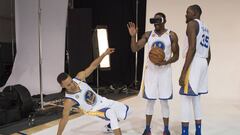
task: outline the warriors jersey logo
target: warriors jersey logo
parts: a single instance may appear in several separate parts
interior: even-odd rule
[[[161,41],[157,41],[153,42],[153,43],[151,47],[152,48],[156,47],[160,48],[164,50],[165,48],[165,44]]]
[[[96,96],[92,91],[88,90],[85,94],[85,96],[84,97],[87,104],[91,105],[95,104],[96,100]]]

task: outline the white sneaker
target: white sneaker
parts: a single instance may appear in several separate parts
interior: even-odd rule
[[[110,126],[110,124],[104,126],[105,129],[105,133],[113,133],[113,131]]]

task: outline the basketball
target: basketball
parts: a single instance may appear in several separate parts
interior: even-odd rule
[[[152,63],[156,65],[161,63],[161,61],[162,63],[165,57],[165,54],[163,50],[163,49],[156,47],[155,47],[151,49],[149,53],[149,58]]]

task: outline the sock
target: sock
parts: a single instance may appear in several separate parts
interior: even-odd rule
[[[201,135],[201,124],[195,124],[196,128],[196,133],[194,134],[198,135]]]
[[[182,135],[188,135],[188,130],[189,126],[182,126]]]

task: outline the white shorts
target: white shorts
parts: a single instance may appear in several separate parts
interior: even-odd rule
[[[157,66],[153,65],[155,66],[150,66],[146,67],[144,74],[144,80],[143,85],[144,83],[143,92],[143,98],[151,100],[159,99],[164,100],[172,99],[173,90],[172,85],[172,72],[171,65],[167,65],[162,67]]]
[[[206,58],[201,58],[195,55],[195,56],[192,61],[191,65],[187,72],[187,74],[185,80],[185,86],[181,88],[179,93],[182,95],[195,96],[197,96],[201,94],[205,94],[208,93],[208,66]]]
[[[114,111],[116,115],[118,120],[125,120],[127,117],[129,110],[129,106],[124,104],[120,102],[115,101],[108,99],[107,99],[103,97],[102,102],[97,105],[93,108],[92,112],[94,112],[95,116],[97,116],[103,119],[108,120],[110,119],[108,117],[107,119],[106,112],[109,108],[110,109]]]

